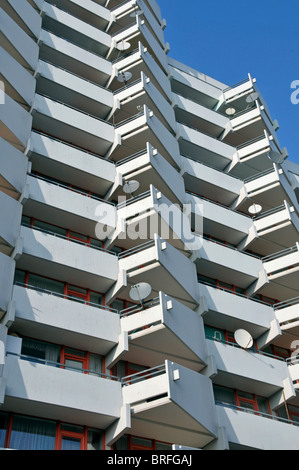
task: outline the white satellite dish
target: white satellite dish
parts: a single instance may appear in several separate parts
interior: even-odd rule
[[[245,331],[247,330],[240,329],[235,331],[234,336],[235,340],[240,347],[244,349],[248,349],[252,347],[253,343],[253,339],[249,332]]]
[[[140,284],[133,285],[130,290],[129,294],[131,299],[136,302],[143,304],[144,300],[151,294],[152,290],[152,288],[150,284],[146,283],[138,283]]]
[[[248,212],[253,215],[255,215],[259,214],[262,210],[262,206],[258,204],[254,204],[252,205],[248,208]]]
[[[258,92],[254,92],[252,93],[246,98],[246,102],[248,103],[252,103],[256,101],[259,97],[260,96]]]
[[[128,42],[123,40],[123,41],[119,42],[121,43],[116,44],[116,49],[120,51],[124,51],[129,49],[131,46],[132,45]]]
[[[140,186],[139,182],[135,180],[132,180],[127,182],[123,185],[123,189],[125,193],[133,195],[136,190],[138,190],[139,186]]]
[[[118,81],[122,83],[122,82],[126,82],[125,83],[129,81],[132,77],[132,73],[130,72],[120,72],[120,73],[117,78]]]
[[[232,107],[230,107],[226,109],[225,112],[227,115],[231,116],[235,114],[236,113],[236,109]]]
[[[278,164],[283,163],[284,159],[284,156],[278,152],[271,150],[268,155],[270,160],[275,163]]]

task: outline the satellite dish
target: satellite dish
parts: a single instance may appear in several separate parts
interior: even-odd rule
[[[146,283],[138,283],[140,284],[133,285],[130,290],[129,294],[131,299],[136,302],[143,304],[144,300],[151,294],[152,290],[152,288],[150,284]]]
[[[283,163],[284,160],[284,156],[278,152],[271,150],[269,153],[269,159],[273,162],[278,164]]]
[[[260,96],[258,92],[254,92],[252,93],[246,98],[246,102],[248,103],[252,103],[256,101],[259,97]]]
[[[253,343],[253,339],[249,332],[245,331],[247,330],[239,329],[234,333],[234,336],[235,340],[240,347],[244,349],[248,349],[252,347]]]
[[[249,207],[248,212],[253,215],[256,215],[262,211],[262,206],[258,204],[254,204]]]
[[[116,45],[116,49],[120,51],[124,51],[129,49],[131,46],[131,44],[130,43],[126,41],[123,41],[117,44]]]
[[[230,116],[234,115],[236,113],[236,109],[232,107],[228,108],[225,110],[225,112],[226,114]]]
[[[117,78],[118,81],[121,82],[127,83],[132,77],[132,73],[130,72],[120,72],[120,73]]]
[[[140,185],[138,181],[134,180],[126,182],[123,186],[123,189],[125,193],[133,195],[134,192],[138,189]]]

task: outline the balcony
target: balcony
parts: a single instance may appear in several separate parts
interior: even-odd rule
[[[131,434],[150,438],[154,436],[159,440],[170,442],[180,442],[181,445],[199,448],[204,447],[216,438],[217,426],[211,381],[202,375],[174,363],[167,361],[162,366],[131,376],[123,378],[123,401],[131,406]]]
[[[170,58],[169,61],[169,66],[172,89],[173,93],[184,96],[187,99],[195,102],[210,110],[214,109],[218,103],[220,98],[222,95],[222,89],[226,86],[209,77]]]
[[[263,255],[270,255],[279,251],[283,247],[287,248],[295,245],[298,239],[299,223],[298,216],[294,208],[285,200],[283,204],[271,210],[265,212],[254,218],[253,222],[256,230],[257,236],[249,245],[252,250],[259,253],[263,253]]]
[[[8,195],[14,199],[19,199],[25,185],[27,171],[28,161],[24,154],[9,143],[4,139],[0,137],[0,150],[2,155],[6,155],[6,159],[2,158],[0,161],[0,183],[1,191]]]
[[[248,289],[250,293],[255,293],[257,284],[260,288],[268,282],[266,273],[261,260],[257,257],[241,252],[236,249],[227,246],[220,242],[198,237],[199,242],[201,245],[199,249],[192,254],[192,258],[196,266],[197,270],[200,274],[213,279],[218,279],[232,285],[236,285],[243,289]]]
[[[231,163],[227,166],[226,171],[232,175],[240,178],[244,180],[248,178],[256,176],[259,173],[269,170],[274,167],[268,155],[271,150],[277,150],[273,144],[272,145],[273,138],[265,132],[257,138],[249,141],[237,147],[236,152]]]
[[[138,48],[139,41],[140,43],[141,41],[143,45],[148,48],[150,53],[156,61],[166,74],[168,73],[168,62],[167,58],[166,51],[163,46],[159,43],[153,34],[151,29],[147,23],[144,19],[137,15],[134,23],[128,27],[112,36],[112,39],[116,46],[114,56],[111,56],[112,60],[117,58],[117,45],[123,42],[127,42],[131,45],[127,52],[131,52]]]
[[[130,27],[132,24],[132,15],[139,11],[143,12],[140,14],[147,24],[151,32],[155,37],[162,47],[164,46],[164,37],[163,30],[161,26],[161,21],[159,21],[151,11],[144,0],[132,0],[127,2],[119,4],[121,5],[113,9],[113,14],[115,17],[115,21],[109,29],[109,33],[113,35],[117,34],[121,30]]]
[[[117,344],[120,331],[120,324],[118,312],[100,305],[94,304],[62,294],[55,293],[45,289],[18,284],[14,285],[12,298],[15,303],[15,315],[11,331],[17,331],[24,336],[38,338],[45,341],[62,344],[67,344],[74,349],[85,350],[88,343],[89,351],[96,354],[105,355]]]
[[[7,94],[3,92],[4,99],[0,107],[0,138],[7,140],[10,143],[19,150],[23,152],[26,148],[27,143],[30,135],[32,123],[32,116],[22,106],[17,103]]]
[[[73,242],[58,236],[53,233],[42,231],[24,226],[22,225],[20,235],[22,242],[22,253],[18,263],[19,268],[25,270],[69,283],[73,285],[82,285],[84,278],[84,285],[97,292],[100,284],[103,293],[107,290],[114,284],[117,279],[118,273],[118,260],[115,254]]]
[[[39,50],[37,43],[1,8],[0,11],[0,20],[1,24],[0,41],[2,46],[20,65],[33,71],[37,66]]]
[[[0,317],[2,318],[3,314],[7,311],[12,295],[12,291],[14,275],[15,267],[15,261],[10,257],[0,252],[0,284],[2,287],[0,295]]]
[[[3,411],[12,409],[17,413],[32,415],[37,413],[45,418],[53,419],[70,423],[85,425],[104,429],[119,418],[122,401],[120,382],[109,376],[84,373],[69,369],[65,369],[64,365],[47,361],[43,362],[27,356],[17,355],[8,352],[5,363],[4,374],[6,378],[5,403],[2,407]]]
[[[237,246],[246,240],[253,227],[253,222],[251,218],[230,209],[219,203],[216,203],[200,196],[187,192],[187,201],[191,204],[192,210],[192,229],[203,224],[203,233],[208,234],[217,239],[222,239],[235,246]]]
[[[144,47],[139,41],[137,49],[128,54],[121,56],[113,61],[113,71],[109,83],[109,88],[114,92],[120,88],[120,84],[117,79],[122,72],[130,72],[132,75],[131,81],[134,82],[139,79],[142,71],[147,76],[159,91],[171,104],[172,100],[172,94],[170,82],[168,78],[154,59],[146,47]]]
[[[83,0],[83,3],[76,0],[55,0],[55,5],[45,2],[42,9],[43,21],[43,29],[53,33],[88,51],[99,55],[103,57],[107,54],[111,46],[111,36],[103,31],[110,20],[110,12],[90,0]],[[96,10],[98,7],[105,17],[100,22],[100,18],[90,12],[89,15],[83,14],[87,11],[86,6],[92,7]],[[69,6],[77,6],[78,12],[73,16],[72,11],[69,13],[66,11]],[[73,10],[71,8],[67,10]]]
[[[196,129],[205,133],[209,133],[212,137],[217,138],[221,136],[229,122],[229,119],[214,111],[182,95],[173,93],[173,105],[175,112],[177,121],[192,128]]]
[[[109,61],[70,42],[48,31],[42,30],[40,38],[40,59],[47,62],[54,64],[67,70],[83,78],[91,81],[104,87],[112,72],[112,66]]]
[[[179,168],[181,163],[178,143],[176,139],[166,128],[148,107],[144,105],[143,110],[130,118],[118,124],[115,128],[115,133],[119,138],[119,142],[113,146],[109,153],[110,158],[117,161],[132,155],[132,151],[136,153],[144,150],[147,141],[174,167]]]
[[[299,361],[297,356],[293,358],[292,357],[287,360],[288,368],[292,382],[296,391],[299,390]]]
[[[136,109],[142,109],[145,103],[170,132],[175,133],[176,127],[176,122],[174,112],[171,106],[168,102],[147,76],[142,71],[139,79],[114,92],[114,99],[118,101],[119,103],[118,109],[116,109],[113,115],[113,123],[117,125],[119,123],[124,120],[129,116],[136,114]]]
[[[0,191],[1,220],[0,221],[0,252],[1,252],[9,256],[11,255],[15,246],[16,246],[19,234],[22,212],[23,209],[21,203],[12,198],[4,193],[5,192]]]
[[[217,373],[213,381],[215,384],[241,390],[245,390],[249,393],[268,398],[272,409],[279,407],[284,401],[294,397],[295,393],[290,377],[288,367],[285,361],[261,352],[246,350],[234,343],[227,344],[213,339],[208,339],[207,344],[208,350],[208,354],[214,357],[215,365]]]
[[[201,195],[213,201],[218,202],[228,207],[232,206],[235,201],[239,200],[244,192],[244,184],[242,180],[230,176],[209,166],[209,165],[187,157],[182,156],[182,174],[184,179],[186,190],[200,196]]]
[[[254,106],[234,115],[230,121],[230,128],[227,129],[222,138],[226,142],[232,145],[237,146],[242,145],[249,141],[254,139],[266,132],[273,137],[277,144],[275,130],[272,123],[266,114],[265,107],[256,101]]]
[[[88,0],[55,0],[55,6],[69,13],[75,17],[81,18],[84,22],[89,23],[94,27],[100,30],[104,30],[108,25],[111,20],[111,14],[109,10],[105,8],[99,1],[96,2]],[[47,3],[53,4],[51,0]]]
[[[238,206],[239,209],[245,212],[248,210],[248,206],[254,202],[262,206],[263,211],[271,210],[279,206],[286,200],[298,210],[298,201],[282,168],[279,168],[276,164],[272,164],[272,168],[269,170],[259,174],[245,181],[245,186],[249,200],[244,199]]]
[[[154,239],[156,233],[161,237],[166,240],[179,250],[190,249],[195,238],[191,231],[189,217],[183,212],[178,204],[174,204],[151,184],[149,191],[118,204],[118,220],[122,220],[123,224],[120,229],[117,226],[115,232],[110,238],[110,244],[119,244],[126,249],[132,249],[139,243]]]
[[[43,61],[39,61],[38,68],[36,74],[38,78],[36,92],[41,95],[46,95],[69,106],[90,114],[98,118],[105,119],[108,114],[111,110],[113,106],[113,94],[108,90],[78,76],[66,70]]]
[[[213,286],[206,283],[199,283],[199,289],[202,300],[201,305],[202,314],[204,318],[205,324],[221,329],[231,331],[235,331],[239,329],[244,329],[250,333],[255,340],[259,341],[259,338],[273,328],[278,330],[276,316],[272,306],[264,302],[249,298],[244,295],[230,291],[227,289]]]
[[[262,288],[261,293],[273,298],[276,298],[282,301],[296,297],[298,292],[299,272],[299,245],[296,241],[296,245],[285,250],[283,250],[268,256],[262,259],[264,268],[266,271],[270,282]]]
[[[132,285],[142,282],[146,282],[150,284],[152,288],[152,297],[158,297],[160,290],[193,309],[198,304],[198,287],[194,263],[188,259],[185,255],[156,235],[155,239],[130,250],[123,252],[119,256],[119,270],[123,273],[126,278],[118,285],[116,284],[107,295],[107,303],[109,303],[121,292],[121,297],[130,300],[129,291]]]
[[[295,297],[278,303],[274,306],[276,315],[281,327],[281,330],[287,334],[299,336],[299,297]]]
[[[139,188],[133,195],[138,195],[148,191],[151,184],[162,192],[165,197],[177,204],[183,204],[185,197],[185,188],[183,179],[179,174],[166,160],[161,154],[148,143],[145,149],[141,152],[119,161],[116,165],[117,173],[119,173],[123,183],[132,180],[137,180],[139,184]],[[114,198],[124,195],[122,188],[115,188],[113,193]]]
[[[41,18],[34,6],[27,2],[12,2],[9,0],[3,0],[1,6],[3,9],[20,28],[28,35],[32,37],[38,38],[40,32],[41,24]]]
[[[76,109],[58,101],[42,95],[36,94],[35,101],[33,107],[33,128],[39,131],[48,133],[59,139],[64,140],[92,152],[103,155],[109,150],[114,140],[114,127],[105,121]]]
[[[231,162],[236,152],[235,148],[213,137],[188,126],[177,123],[178,132],[177,136],[181,154],[190,158],[219,170],[224,170]]]
[[[182,365],[198,372],[206,366],[206,355],[204,331],[202,318],[195,312],[168,296],[160,292],[157,298],[149,301],[142,307],[132,307],[120,312],[122,334],[126,334],[128,346],[122,349],[117,346],[106,359],[106,367],[111,368],[116,361],[122,360],[149,367],[153,367],[163,362],[167,359],[178,362]]]
[[[28,175],[27,180],[29,191],[26,202],[24,211],[29,215],[33,214],[38,220],[47,220],[48,223],[62,227],[66,226],[71,230],[78,233],[82,233],[82,226],[84,226],[84,234],[95,238],[97,228],[99,233],[106,228],[106,232],[105,238],[112,232],[116,225],[116,210],[115,206],[97,197],[90,195],[79,190],[41,176]]]
[[[237,407],[226,404],[216,403],[216,409],[220,427],[225,427],[230,448],[241,449],[271,450],[275,451],[280,450],[297,450],[297,444],[299,437],[299,430],[298,426],[294,426],[292,422],[279,418],[274,415],[267,415],[263,413],[256,414],[245,408]]]
[[[74,146],[41,133],[32,131],[27,155],[30,160],[34,165],[35,170],[40,173],[48,175],[49,177],[56,178],[76,186],[87,188],[92,192],[104,195],[111,188],[114,183],[116,173],[114,164],[96,155]]]
[[[1,47],[0,51],[1,71],[1,94],[3,90],[15,101],[28,111],[33,103],[35,91],[36,83],[35,77],[27,70],[4,49]]]

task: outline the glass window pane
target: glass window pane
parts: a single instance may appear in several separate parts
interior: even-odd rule
[[[132,445],[137,445],[145,447],[152,448],[153,446],[152,440],[139,438],[137,437],[132,437]]]
[[[101,305],[103,305],[103,295],[95,292],[90,292],[90,302],[94,304]]]
[[[63,436],[62,439],[61,446],[61,450],[81,450],[81,439],[79,438],[70,437],[66,436]]]
[[[66,368],[68,368],[72,370],[77,370],[82,372],[83,370],[83,363],[82,361],[78,361],[71,359],[66,358],[65,360],[65,364]]]
[[[62,431],[66,431],[74,433],[78,433],[83,434],[84,430],[84,427],[79,425],[75,425],[63,423],[61,425],[61,429]]]
[[[51,232],[65,237],[67,233],[66,229],[61,228],[54,225],[43,222],[38,220],[34,220],[34,228],[39,228],[44,231]]]
[[[102,364],[102,357],[95,354],[90,354],[89,357],[89,367],[88,367],[91,376],[94,372],[94,376],[95,375],[102,373],[103,369]]]
[[[59,281],[54,280],[45,278],[44,277],[32,274],[29,274],[29,285],[36,287],[41,289],[60,294],[64,294],[64,283]]]
[[[253,394],[248,393],[246,392],[238,391],[238,394],[239,398],[245,398],[250,400],[254,400],[255,399]]]
[[[170,451],[172,450],[172,446],[173,445],[164,443],[156,442],[156,450],[160,451],[164,450],[168,450]]]
[[[84,358],[86,357],[86,352],[69,348],[66,347],[65,349],[65,353],[66,355],[70,355]]]
[[[7,428],[8,424],[8,414],[6,413],[1,412],[0,415],[0,448],[4,448],[6,433]]]
[[[16,268],[15,273],[14,283],[19,283],[24,284],[25,282],[25,271],[22,271],[17,269]]]
[[[50,343],[47,343],[33,339],[23,338],[22,343],[22,351],[21,349],[22,354],[27,355],[31,357],[37,358],[55,363],[60,362],[60,353],[61,347],[57,345],[54,345]]]
[[[14,416],[13,421],[10,443],[10,448],[20,450],[54,450],[55,448],[56,422],[18,416]]]
[[[235,401],[234,390],[227,388],[219,386],[214,386],[214,391],[215,401],[218,402],[229,404],[235,404]]]

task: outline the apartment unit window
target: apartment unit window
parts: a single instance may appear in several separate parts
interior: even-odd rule
[[[104,432],[100,430],[51,420],[32,417],[15,414],[11,414],[4,412],[0,412],[0,447],[18,450],[103,450],[105,446],[104,441]]]
[[[214,391],[215,401],[220,403],[234,406],[239,407],[245,410],[250,410],[256,414],[263,413],[271,416],[271,411],[268,399],[264,397],[258,396],[254,394],[243,391],[232,389],[218,385],[214,385]]]
[[[113,446],[113,450],[142,450],[149,451],[156,450],[160,451],[165,450],[172,450],[172,444],[155,440],[154,439],[150,439],[139,437],[129,435],[125,435],[120,438]]]
[[[55,450],[56,425],[55,422],[39,419],[26,417],[15,415],[13,418],[9,446],[11,449],[26,450]]]
[[[8,414],[6,413],[0,412],[0,448],[4,448],[5,446],[6,428],[7,430],[8,424]]]
[[[105,371],[104,362],[102,356],[95,354],[70,348],[29,338],[22,338],[22,354],[28,356],[28,360],[36,362],[44,363],[46,362],[52,366],[61,367],[65,366],[65,368],[83,373],[88,373],[91,375],[98,375]]]
[[[42,276],[27,272],[16,269],[15,274],[15,284],[20,284],[25,286],[34,287],[45,291],[49,291],[54,294],[57,294],[62,297],[69,298],[74,301],[89,304],[89,303],[101,306],[105,306],[105,298],[103,294],[98,292],[90,291],[90,289],[72,285],[65,282],[60,281]]]

